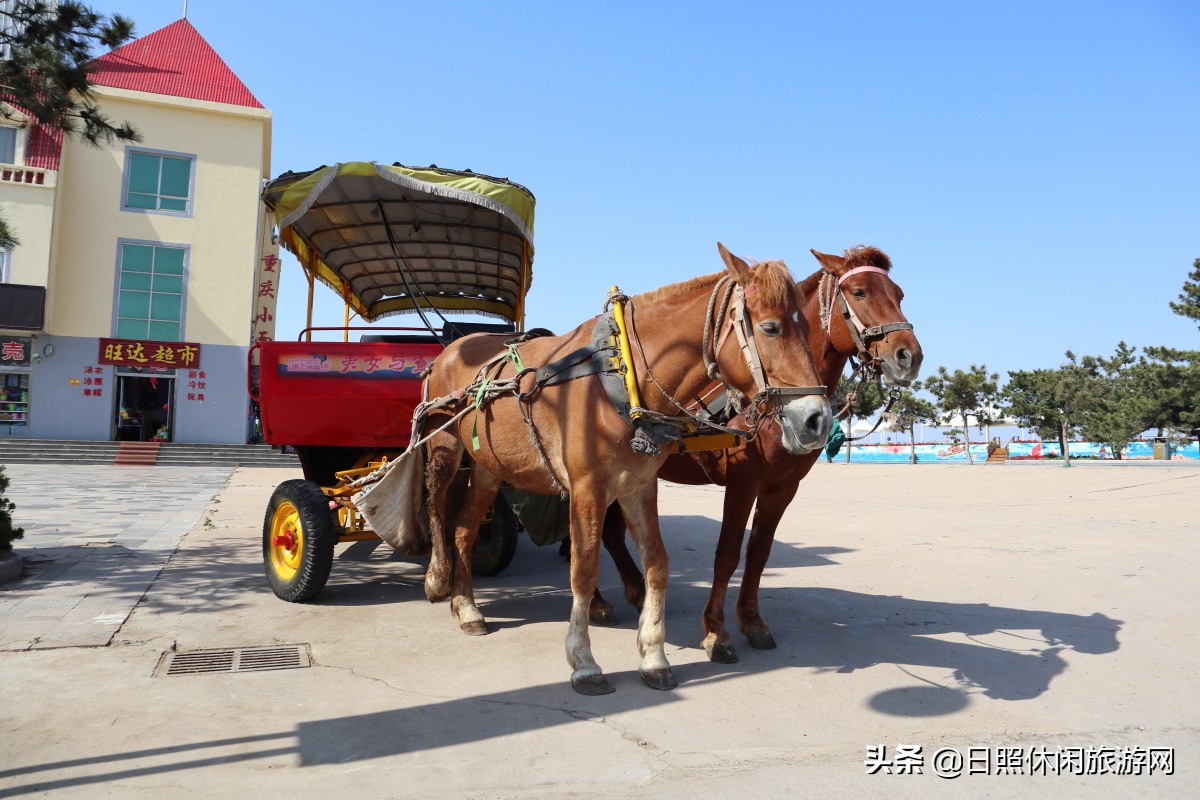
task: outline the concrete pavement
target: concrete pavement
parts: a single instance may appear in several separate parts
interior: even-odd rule
[[[1198,651],[1191,629],[1197,598],[1200,468],[1194,465],[1025,464],[884,466],[819,464],[783,521],[763,584],[762,607],[780,648],[755,652],[735,633],[740,664],[712,665],[697,644],[721,509],[721,489],[663,485],[660,510],[671,561],[666,648],[681,686],[657,693],[638,681],[634,614],[622,605],[615,572],[605,560],[601,586],[623,615],[618,628],[592,630],[593,648],[618,691],[597,699],[572,693],[562,644],[570,602],[566,568],[555,547],[538,548],[525,538],[505,574],[477,582],[477,597],[495,632],[480,639],[460,634],[445,604],[429,605],[422,592],[423,564],[366,543],[341,546],[330,583],[315,605],[290,605],[273,598],[262,575],[259,531],[268,496],[290,470],[239,468],[229,480],[177,470],[149,470],[181,493],[179,515],[155,523],[166,538],[170,520],[193,514],[193,526],[106,645],[0,651],[0,797],[256,797],[275,791],[298,797],[681,797],[713,792],[758,796],[985,796],[1191,797],[1200,793]],[[161,676],[164,653],[303,644],[314,666],[276,671]],[[56,577],[44,572],[0,589],[0,603],[48,598],[69,579],[69,568]],[[22,472],[10,466],[18,525],[51,524],[70,510],[42,508],[32,518]],[[63,496],[95,477],[59,468],[37,475],[39,497]],[[974,774],[938,778],[933,760],[952,752],[974,761]],[[95,541],[84,526],[114,511],[78,513],[81,537],[62,547],[77,551]],[[127,566],[149,570],[139,557],[105,563],[118,576]],[[112,469],[100,482],[110,492],[131,471]],[[215,482],[217,502],[199,503]]]

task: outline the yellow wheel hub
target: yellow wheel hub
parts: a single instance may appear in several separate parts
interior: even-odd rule
[[[298,511],[294,505],[284,502],[278,507],[273,515],[271,529],[271,544],[269,549],[270,561],[273,570],[282,580],[291,580],[300,568],[303,550],[303,534]]]

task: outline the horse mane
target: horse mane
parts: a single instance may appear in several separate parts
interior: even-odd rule
[[[864,266],[873,266],[884,270],[890,273],[892,263],[888,255],[876,247],[859,244],[843,252],[846,270]],[[798,284],[801,294],[805,297],[815,294],[818,288],[818,284],[826,272],[820,268]]]
[[[768,260],[753,265],[753,281],[763,303],[775,307],[784,307],[794,291],[795,282],[785,262],[781,260]],[[669,299],[694,292],[699,289],[711,286],[728,273],[722,272],[701,276],[652,290],[637,296],[635,300],[648,303]]]
[[[874,246],[866,246],[860,244],[843,252],[843,256],[847,268],[866,266],[873,266],[889,272],[892,267],[892,262],[885,252]]]

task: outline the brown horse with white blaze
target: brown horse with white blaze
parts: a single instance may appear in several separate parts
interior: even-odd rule
[[[668,481],[693,485],[717,484],[726,486],[721,529],[715,556],[713,584],[702,618],[704,634],[702,644],[713,662],[732,663],[738,660],[724,621],[724,606],[730,578],[739,564],[746,523],[754,509],[754,518],[746,551],[746,561],[737,601],[737,625],[755,649],[773,649],[776,643],[759,611],[758,590],[778,524],[804,478],[820,456],[820,449],[803,454],[787,450],[776,426],[764,426],[755,440],[728,451],[688,453],[669,457],[658,475]],[[903,292],[891,279],[891,260],[878,248],[858,246],[838,256],[812,251],[822,268],[799,285],[804,299],[801,311],[808,324],[808,344],[822,383],[835,387],[849,358],[856,357],[893,385],[909,385],[918,374],[923,355],[919,343],[900,308]],[[626,548],[620,515],[612,511],[606,523],[603,539],[621,574],[627,600],[640,607],[644,590],[639,569]],[[596,624],[614,624],[613,607],[597,593],[590,614]]]
[[[520,343],[514,355],[508,336],[474,335],[453,342],[434,363],[426,381],[426,398],[432,398],[421,429],[427,435],[425,475],[433,554],[426,576],[426,593],[433,602],[452,596],[451,608],[465,633],[482,634],[489,630],[473,598],[470,561],[476,530],[504,481],[533,493],[569,493],[572,536],[570,579],[573,601],[565,647],[575,690],[586,695],[613,691],[592,655],[588,631],[589,609],[598,582],[598,553],[606,508],[619,502],[645,566],[645,592],[637,635],[641,678],[654,689],[669,689],[677,685],[664,653],[665,592],[669,567],[657,517],[657,476],[668,451],[637,452],[631,445],[636,432],[594,376],[545,383],[530,365],[552,365],[584,348],[594,337],[594,320],[563,336],[536,338]],[[725,384],[757,402],[765,417],[788,433],[785,446],[816,453],[823,446],[833,420],[825,388],[819,385],[807,344],[809,332],[799,310],[799,294],[784,262],[765,262],[752,267],[718,245],[726,270],[631,298],[624,310],[631,364],[641,387],[641,409],[659,422],[679,414],[678,400],[688,400],[712,382],[703,362],[712,361]],[[463,396],[463,387],[478,386],[483,378],[490,387],[512,384],[513,391],[467,409],[473,398]],[[465,452],[469,459],[469,480],[457,511],[447,508],[447,497]],[[740,336],[717,339],[704,335],[728,324],[741,330]],[[727,306],[713,301],[724,286],[736,298]],[[747,336],[753,343],[747,351],[737,345]],[[455,552],[453,563],[447,549],[451,535]]]

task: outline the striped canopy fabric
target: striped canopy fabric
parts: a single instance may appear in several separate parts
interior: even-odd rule
[[[261,198],[274,215],[282,243],[318,279],[330,286],[366,321],[426,309],[477,313],[522,324],[524,299],[532,279],[534,196],[524,187],[506,179],[430,166],[423,168],[350,161],[301,173],[288,172],[268,183]]]

